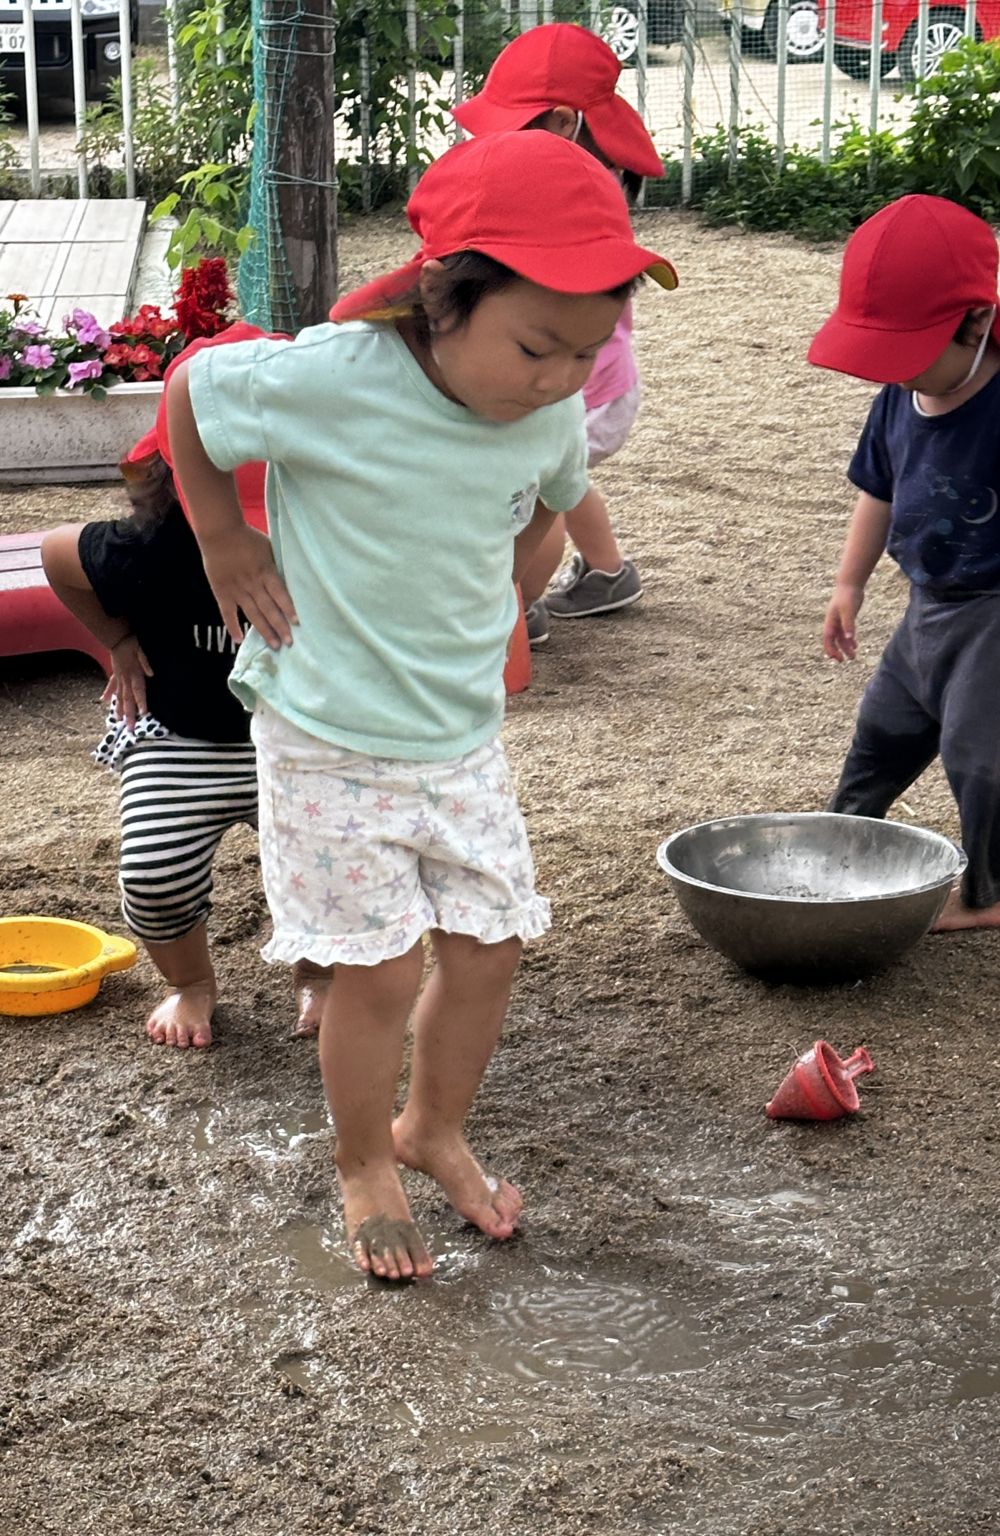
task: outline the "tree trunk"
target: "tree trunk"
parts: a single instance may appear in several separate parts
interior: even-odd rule
[[[337,223],[334,136],[334,96],[335,0],[314,0],[305,18],[294,0],[263,0],[261,11],[261,43],[265,50],[264,112],[268,167],[265,172],[272,180],[278,228],[270,230],[268,256],[272,328],[291,331],[326,320],[337,293]]]

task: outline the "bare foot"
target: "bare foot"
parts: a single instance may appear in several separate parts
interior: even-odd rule
[[[151,1013],[146,1024],[147,1035],[153,1043],[186,1048],[190,1045],[196,1047],[206,1047],[212,1044],[211,1020],[217,998],[215,985],[210,982],[200,982],[172,990]]]
[[[408,1125],[405,1111],[392,1125],[397,1158],[404,1165],[427,1174],[439,1184],[453,1208],[463,1217],[490,1237],[502,1240],[510,1237],[516,1229],[523,1202],[520,1191],[508,1181],[489,1175],[476,1160],[464,1137],[459,1132],[425,1137]]]
[[[296,1006],[296,1023],[291,1032],[292,1037],[312,1037],[318,1034],[324,1005],[333,974],[333,967],[322,967],[304,959],[295,962],[292,973],[294,994]]]
[[[346,1176],[338,1170],[344,1206],[345,1222],[352,1257],[361,1270],[389,1280],[407,1279],[427,1276],[433,1271],[434,1263],[410,1214],[396,1167],[391,1167],[381,1174],[367,1170],[364,1175]]]
[[[945,932],[979,928],[1000,928],[1000,902],[988,907],[976,909],[967,907],[962,901],[959,893],[955,891],[950,894],[940,915],[932,926],[932,932]]]

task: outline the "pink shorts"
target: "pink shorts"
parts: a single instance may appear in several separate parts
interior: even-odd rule
[[[586,412],[586,431],[588,450],[588,468],[592,468],[617,452],[624,443],[637,415],[640,402],[640,387],[638,383],[623,395],[596,407]]]
[[[251,731],[258,759],[260,850],[264,886],[274,926],[273,937],[262,952],[265,960],[373,965],[405,953],[430,928],[466,934],[486,944],[537,937],[550,926],[549,902],[535,893],[533,861],[509,766],[501,743],[495,738],[461,757],[443,762],[415,762],[375,758],[331,745],[302,731],[258,700]]]

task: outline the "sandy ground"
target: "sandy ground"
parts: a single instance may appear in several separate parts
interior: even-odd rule
[[[643,217],[641,235],[676,258],[682,289],[639,297],[637,336],[647,395],[640,427],[600,480],[647,583],[644,601],[617,619],[557,627],[505,729],[556,926],[526,957],[503,1042],[472,1116],[472,1136],[489,1162],[524,1186],[528,1207],[521,1239],[495,1247],[462,1226],[416,1175],[408,1187],[441,1265],[433,1282],[395,1291],[366,1283],[347,1266],[332,1192],[331,1145],[312,1045],[288,1040],[288,978],[257,957],[266,924],[252,836],[233,837],[218,866],[215,944],[225,992],[213,1051],[182,1056],[147,1045],[140,1024],[157,991],[148,966],[106,980],[95,1006],[60,1019],[3,1023],[0,1035],[2,1269],[0,1521],[2,1536],[367,1533],[651,1536],[972,1535],[1000,1530],[997,1459],[997,936],[926,938],[905,963],[865,983],[820,991],[764,984],[735,970],[690,931],[656,867],[656,845],[668,831],[718,813],[819,808],[835,777],[860,688],[904,598],[899,578],[880,571],[862,618],[862,661],[839,671],[821,657],[817,634],[849,498],[842,471],[865,410],[866,388],[806,368],[803,348],[834,296],[838,252],[706,229],[682,215]],[[80,916],[117,931],[113,789],[86,757],[99,723],[100,678],[87,662],[57,657],[0,663],[4,908]],[[862,1083],[863,1113],[831,1126],[770,1123],[761,1108],[798,1052],[822,1034],[844,1053],[864,1041],[879,1069]],[[107,513],[108,490],[64,488],[3,497],[2,532]],[[398,222],[374,222],[343,237],[345,284],[411,248]],[[934,771],[906,797],[917,821],[956,834],[947,788]]]

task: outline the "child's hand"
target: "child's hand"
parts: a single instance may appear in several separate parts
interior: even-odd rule
[[[856,619],[864,599],[864,588],[844,583],[838,583],[835,587],[826,612],[822,640],[824,652],[829,658],[838,662],[848,659],[854,659],[856,654]]]
[[[293,643],[291,626],[298,623],[293,601],[275,565],[269,538],[244,524],[239,530],[219,538],[202,538],[201,543],[205,570],[229,635],[238,642],[244,638],[239,616],[240,609],[272,650]]]
[[[112,647],[110,652],[113,666],[112,675],[101,697],[104,702],[109,702],[116,695],[116,711],[119,719],[124,719],[130,729],[134,729],[137,719],[147,712],[146,679],[154,673],[135,636],[129,633]]]

